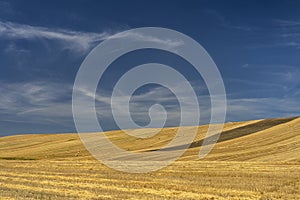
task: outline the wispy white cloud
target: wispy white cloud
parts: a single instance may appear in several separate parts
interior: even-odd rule
[[[253,119],[270,118],[277,117],[300,116],[299,99],[295,98],[279,98],[271,97],[269,98],[251,98],[229,99],[228,102],[228,107],[227,117],[228,121],[246,120]]]
[[[118,33],[120,34],[110,36],[109,38],[126,38],[135,41],[139,41],[150,42],[160,44],[165,46],[169,48],[175,48],[184,45],[184,41],[180,40],[174,40],[167,38],[162,38],[154,37],[150,35],[143,34],[138,32],[125,32],[123,33]]]
[[[19,124],[29,123],[41,129],[46,126],[59,128],[57,129],[67,128],[67,130],[74,130],[72,111],[72,104],[71,100],[72,90],[71,84],[44,82],[10,83],[1,82],[0,93],[2,94],[0,100],[0,123],[3,129],[7,122],[11,128],[13,122],[18,133],[24,126]],[[229,95],[227,110],[227,121],[247,120],[257,118],[275,117],[296,115],[300,115],[299,100],[297,97],[290,97],[246,98],[232,97]],[[168,92],[162,87],[158,87],[140,94],[137,94],[132,97],[131,113],[133,118],[139,122],[145,123],[149,122],[149,108],[155,103],[167,105],[169,125],[177,125],[180,118],[180,108],[176,102],[176,98],[172,93]],[[106,120],[111,117],[110,106],[111,98],[104,93],[100,93],[95,96],[87,90],[80,91],[88,98],[95,98],[96,104],[96,110],[102,119]],[[200,105],[201,119],[200,123],[208,123],[210,116],[210,95],[199,94],[198,98]],[[128,113],[124,112],[125,98],[120,96],[116,98],[117,114],[121,117],[128,117]],[[186,95],[183,99],[191,113],[195,111],[194,105],[190,101],[190,97]],[[158,112],[155,119],[157,124],[161,124],[161,120],[164,120],[164,110],[154,110]],[[27,133],[26,128],[23,131]]]
[[[268,48],[285,48],[300,49],[300,21],[298,20],[297,20],[272,19],[274,20],[269,21],[269,27],[267,28],[262,27],[258,30],[257,34],[262,35],[268,34],[270,38],[270,40],[266,40],[262,42],[258,43],[254,43],[247,46],[247,48],[253,49]]]
[[[278,19],[274,20],[274,22],[281,26],[291,27],[294,26],[300,26],[300,21],[294,20],[289,20]]]
[[[155,43],[166,46],[171,49],[175,48],[179,46],[184,45],[184,42],[180,40],[173,40],[166,38],[161,38],[155,37],[137,32],[127,32],[116,34],[118,32],[108,31],[104,31],[100,33],[76,31],[58,28],[53,28],[38,26],[31,26],[31,25],[0,21],[0,39],[19,39],[36,40],[40,39],[49,40],[54,40],[60,42],[63,49],[67,49],[75,52],[84,53],[88,51],[98,43],[106,39],[120,38],[124,38],[135,41],[142,41]]]
[[[70,87],[67,85],[63,85],[56,83],[37,82],[19,83],[9,83],[1,82],[0,93],[1,93],[0,104],[0,110],[1,118],[8,120],[26,121],[31,123],[35,120],[37,124],[44,122],[51,119],[57,121],[62,120],[66,117],[71,116],[70,112],[70,100],[68,100],[68,95],[70,95]]]
[[[275,89],[279,92],[286,92],[291,89],[298,85],[300,81],[298,77],[300,76],[300,71],[299,67],[291,65],[277,64],[244,64],[242,67],[245,73],[249,71],[256,72],[252,75],[255,77],[248,77],[246,80],[245,78],[227,79],[227,82],[231,82],[235,84],[241,84],[251,86],[256,90],[261,89]]]
[[[248,68],[249,66],[249,64],[247,63],[244,64],[240,67],[244,68]]]
[[[98,42],[108,38],[112,34],[106,31],[101,33],[87,32],[76,31],[58,28],[52,28],[22,24],[11,22],[6,22],[0,21],[0,35],[1,39],[25,39],[32,40],[39,39],[56,40],[62,43],[64,47],[63,48],[78,52],[85,52],[88,50]]]
[[[274,21],[275,27],[279,28],[279,30],[275,31],[275,32],[279,34],[280,38],[279,41],[274,44],[275,45],[281,47],[291,47],[295,48],[300,49],[300,21],[298,20],[291,20],[275,19]]]

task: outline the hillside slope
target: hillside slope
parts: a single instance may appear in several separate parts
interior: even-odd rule
[[[273,119],[255,120],[243,122],[238,122],[226,123],[222,133],[217,143],[212,151],[204,160],[219,161],[265,161],[284,162],[291,161],[300,162],[300,118],[281,118],[279,119]],[[33,134],[31,135],[22,135],[8,136],[0,138],[0,159],[20,160],[51,159],[69,158],[93,159],[83,146],[77,134]],[[146,151],[158,149],[168,143],[173,137],[176,132],[176,128],[166,128],[154,136],[147,139],[138,139],[130,136],[121,131],[111,131],[105,133],[111,140],[114,143],[124,149],[134,151]],[[198,160],[198,153],[208,126],[199,126],[198,133],[194,141],[190,147],[180,159],[183,160]],[[130,130],[137,132],[145,133],[156,130],[152,129],[141,129],[139,130]],[[189,132],[189,127],[185,127],[186,131]]]
[[[123,173],[107,167],[93,158],[85,149],[77,134],[46,134],[9,136],[0,138],[0,199],[63,199],[157,199],[177,199],[188,200],[211,199],[222,200],[231,199],[235,200],[278,199],[287,199],[296,200],[300,199],[300,118],[285,118],[283,119],[268,119],[229,123],[225,124],[222,135],[210,154],[203,159],[199,160],[198,155],[203,138],[208,126],[200,126],[196,138],[189,148],[179,160],[160,170],[145,174]],[[144,152],[156,150],[169,142],[176,132],[176,128],[165,128],[159,134],[147,139],[137,139],[127,135],[122,131],[113,131],[104,133],[110,138],[112,142],[127,150]],[[141,129],[132,131],[145,134],[158,130],[156,129]],[[188,134],[191,127],[185,127]]]

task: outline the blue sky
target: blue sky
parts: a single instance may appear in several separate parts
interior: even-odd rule
[[[76,74],[84,58],[97,44],[116,33],[133,28],[154,26],[167,28],[182,32],[198,41],[208,52],[218,66],[225,84],[228,101],[226,121],[237,121],[263,118],[293,116],[300,114],[299,102],[300,98],[300,1],[294,1],[189,1],[28,1],[0,1],[0,134],[71,132],[75,132],[71,104],[72,88]],[[147,51],[135,53],[119,60],[107,75],[106,81],[99,90],[99,97],[96,101],[97,108],[102,111],[98,116],[106,131],[117,128],[110,115],[107,101],[113,81],[128,67],[133,64],[162,59],[166,63],[182,69],[198,92],[202,104],[203,124],[209,117],[209,100],[200,77],[195,77],[193,71],[189,69],[183,61],[167,53]],[[146,110],[152,103],[163,103],[171,114],[167,126],[175,126],[178,122],[178,105],[173,95],[165,88],[154,86],[143,88],[135,93],[132,116],[138,124],[146,125],[149,120]]]

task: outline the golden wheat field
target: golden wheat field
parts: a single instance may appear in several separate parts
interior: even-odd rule
[[[9,136],[0,138],[0,193],[1,199],[300,199],[300,118],[283,118],[277,119],[256,120],[243,122],[226,123],[220,138],[211,153],[203,159],[198,159],[198,153],[208,126],[199,126],[197,137],[181,158],[171,165],[158,171],[144,174],[133,174],[116,171],[107,167],[96,160],[86,151],[77,134],[46,134]],[[131,151],[144,151],[155,150],[168,143],[176,132],[176,128],[165,128],[159,134],[147,139],[137,139],[127,135],[120,131],[105,132],[112,142],[125,149]],[[152,129],[132,130],[135,131],[146,132]],[[189,132],[189,126],[185,130]]]

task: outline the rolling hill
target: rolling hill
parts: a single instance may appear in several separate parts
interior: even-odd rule
[[[6,136],[0,138],[0,193],[1,199],[116,199],[229,199],[300,199],[300,117],[268,119],[226,123],[222,133],[217,143],[209,155],[203,159],[199,160],[198,156],[208,125],[198,126],[198,134],[189,148],[177,162],[161,170],[145,174],[128,174],[110,169],[94,159],[84,147],[77,134],[39,134]],[[113,143],[126,150],[136,152],[155,151],[169,142],[176,133],[177,128],[164,128],[155,136],[144,139],[138,139],[128,135],[121,131],[111,131],[105,133]],[[146,134],[157,129],[142,129],[138,130],[128,130]],[[187,133],[191,127],[184,127]]]
[[[216,145],[213,150],[204,160],[224,161],[294,161],[300,161],[300,118],[281,118],[277,119],[271,119],[257,120],[242,122],[234,122],[225,124],[223,131]],[[90,159],[90,155],[85,149],[80,140],[78,134],[34,134],[30,135],[17,135],[4,137],[0,138],[0,158],[5,159],[20,159],[25,158],[34,160],[41,159],[71,158],[78,157],[86,159]],[[137,151],[149,151],[158,149],[168,143],[172,139],[176,132],[177,128],[165,128],[156,135],[147,139],[138,139],[128,135],[121,131],[114,131],[106,132],[106,135],[110,138],[112,142],[126,150]],[[198,127],[198,133],[194,141],[181,159],[186,160],[198,160],[198,153],[208,126],[206,125]],[[141,129],[139,130],[130,130],[136,132],[147,133],[151,131],[157,131],[150,129]],[[186,131],[189,132],[189,127],[185,127]]]

